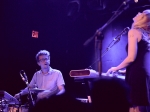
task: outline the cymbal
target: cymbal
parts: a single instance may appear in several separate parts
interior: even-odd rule
[[[31,92],[33,92],[37,93],[45,91],[46,90],[35,88],[30,89]]]

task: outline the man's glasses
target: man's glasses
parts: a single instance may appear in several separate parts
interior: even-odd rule
[[[42,58],[44,59],[39,59],[39,62],[43,62],[49,60],[49,58]]]

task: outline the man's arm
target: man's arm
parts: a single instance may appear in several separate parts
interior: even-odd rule
[[[59,92],[55,95],[60,95],[64,93],[65,91],[64,85],[60,85],[62,86],[58,86]]]
[[[51,90],[46,90],[38,94],[37,97],[38,100],[45,98],[48,98],[54,95],[60,95],[64,93],[65,91],[64,85],[60,85],[62,86],[55,87]]]
[[[55,95],[60,95],[64,93],[65,91],[65,87],[64,86],[65,84],[62,73],[59,71],[59,73],[57,81],[58,93]]]
[[[18,99],[18,97],[19,99],[21,95],[25,95],[28,94],[28,88],[29,87],[29,88],[33,88],[36,80],[35,79],[35,74],[37,73],[35,73],[29,85],[28,84],[28,87],[24,88],[26,89],[24,89],[20,92],[16,94],[15,95],[14,97]]]
[[[36,76],[36,72],[33,76],[33,77],[30,83],[29,83],[28,87],[27,87],[19,93],[22,95],[28,94],[28,88],[34,88],[36,82],[35,78],[36,80],[36,78],[35,74]]]

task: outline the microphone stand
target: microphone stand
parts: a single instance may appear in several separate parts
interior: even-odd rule
[[[95,47],[97,47],[97,46],[99,47],[94,49],[99,49],[99,59],[94,62],[94,63],[98,61],[99,61],[98,64],[98,68],[99,76],[101,76],[101,68],[102,68],[101,64],[102,66],[101,61],[102,56],[103,56],[101,52],[102,46],[102,39],[98,39],[97,37],[101,35],[103,30],[113,21],[123,12],[128,8],[129,8],[129,5],[126,4],[131,0],[125,0],[119,7],[112,17],[100,28],[96,31],[94,35],[87,40],[85,42],[83,45],[86,46],[95,38]],[[122,8],[122,6],[124,6],[125,4],[125,7]]]
[[[112,47],[120,41],[120,38],[118,38],[115,40],[113,39],[111,43],[110,43],[106,49],[102,54],[101,57],[103,57]]]
[[[29,99],[30,101],[31,99],[31,106],[34,106],[35,104],[35,102],[34,102],[32,94],[29,87],[28,80],[26,79],[27,80],[26,83],[28,89]]]
[[[32,94],[29,87],[28,79],[24,71],[22,69],[20,72],[20,74],[22,79],[25,83],[27,85],[28,93],[30,98],[29,99],[31,100],[31,104],[33,104],[30,106],[34,106],[35,104],[34,100],[33,99]],[[24,78],[21,73],[23,71],[23,72]]]
[[[122,35],[118,36],[120,37],[117,36],[117,38],[113,39],[110,43],[106,49],[103,53],[102,52],[100,57],[102,57],[100,58],[99,58],[92,63],[88,68],[89,69],[93,68],[91,66],[95,64],[95,63],[99,61],[100,62],[102,61],[100,59],[103,57],[104,57],[104,56],[113,46],[119,42]],[[100,67],[100,66],[99,65],[99,67]]]
[[[113,46],[119,42],[122,36],[122,35],[126,33],[126,29],[127,30],[131,29],[128,27],[126,27],[121,33],[112,40],[104,52],[103,52],[101,57],[103,57]]]
[[[100,57],[102,58],[113,46],[119,42],[123,34],[125,34],[127,31],[128,30],[131,28],[127,27],[125,28],[124,29],[124,30],[112,40],[106,49],[102,54]],[[91,66],[97,62],[98,60],[99,62],[99,57],[97,60],[88,67],[88,69],[89,69],[93,68]]]

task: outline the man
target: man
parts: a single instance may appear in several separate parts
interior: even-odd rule
[[[34,75],[28,87],[31,88],[29,89],[35,88],[35,84],[39,90],[40,89],[45,90],[37,94],[37,98],[38,100],[46,98],[48,98],[52,95],[54,94],[59,95],[64,93],[65,92],[65,88],[64,87],[65,83],[61,72],[59,70],[53,69],[49,66],[50,64],[50,53],[48,51],[44,50],[41,50],[37,53],[36,58],[37,63],[41,68],[41,70],[37,71]],[[19,98],[21,94],[22,95],[28,94],[28,88],[26,88],[19,93],[15,95],[15,98]]]

